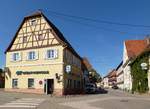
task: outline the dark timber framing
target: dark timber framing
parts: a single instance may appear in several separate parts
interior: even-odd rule
[[[47,17],[40,11],[37,11],[37,12],[31,15],[25,17],[22,22],[17,31],[15,35],[7,49],[6,48],[5,53],[8,52],[23,50],[32,49],[47,47],[52,46],[61,45],[66,47],[73,53],[81,60],[82,60],[82,59],[70,44],[64,37],[62,33],[57,29],[53,23],[49,21]],[[39,45],[38,40],[36,36],[37,34],[35,35],[35,32],[38,32],[38,36],[39,35],[39,31],[36,31],[36,25],[34,29],[35,30],[32,30],[31,25],[27,26],[28,25],[26,21],[28,19],[33,18],[35,17],[43,17],[49,25],[50,27],[50,29],[45,29],[45,27],[46,23],[41,23],[41,19],[39,20],[38,18],[38,22],[40,22],[40,30],[44,36],[44,40],[43,38],[41,45]],[[15,43],[16,46],[15,49],[11,50],[11,48],[16,38],[17,38],[17,35],[21,35],[22,33],[22,35],[27,37],[27,44],[23,43],[19,43],[21,39],[21,38],[18,37],[19,38],[18,43]],[[60,44],[52,44],[54,40],[55,39],[53,39],[49,38],[49,37],[49,33],[52,33],[55,37],[59,43]],[[31,29],[32,33],[31,32],[27,32],[27,27],[29,27]],[[29,41],[31,37],[32,38],[33,38],[35,37],[36,41]],[[47,45],[42,45],[45,40],[48,40],[47,43]],[[32,47],[27,47],[28,43],[32,43]],[[37,42],[37,46],[34,46],[34,42]],[[20,29],[23,32],[19,34]],[[41,25],[44,25],[43,30],[41,26]],[[25,22],[25,27],[23,27],[23,25]],[[45,39],[46,35],[47,33],[47,39]],[[20,48],[21,44],[23,48]],[[50,42],[49,43],[49,39],[52,41]],[[25,30],[25,31],[23,30],[24,28]],[[46,31],[45,33],[43,32]],[[31,35],[28,35],[29,34]]]

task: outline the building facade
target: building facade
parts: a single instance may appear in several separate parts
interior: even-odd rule
[[[124,75],[122,66],[123,64],[123,60],[116,69],[117,80],[117,84],[118,88],[123,90],[124,88]]]
[[[143,39],[145,40],[128,40],[124,42],[123,58],[123,64],[122,69],[123,67],[124,82],[124,90],[131,91],[132,89],[132,84],[131,69],[130,64],[132,60],[133,59],[145,50],[147,46],[147,39]]]
[[[105,89],[106,88],[110,88],[115,85],[117,84],[117,74],[115,69],[114,69],[110,71],[109,72],[104,78],[103,77],[102,83]]]
[[[102,81],[103,87],[105,88],[109,88],[108,78],[109,77],[105,76]]]
[[[117,79],[116,70],[114,68],[110,73],[109,71],[108,78],[108,83],[110,87],[111,87],[117,84]]]
[[[5,70],[6,68],[5,79],[5,90],[7,91],[26,92],[28,93],[51,94],[61,95],[66,94],[81,93],[82,91],[82,70],[81,65],[82,59],[72,47],[69,42],[65,39],[62,33],[56,28],[54,24],[48,20],[48,19],[43,13],[38,11],[24,18],[20,26],[13,39],[8,47],[5,52],[6,54],[6,65]]]

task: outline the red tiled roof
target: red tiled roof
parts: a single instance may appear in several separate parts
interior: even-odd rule
[[[146,48],[147,47],[147,43],[146,40],[129,40],[125,41],[125,44],[127,52],[128,57],[131,58],[135,57],[142,53]]]
[[[116,75],[116,70],[115,69],[111,70],[108,74],[107,77],[112,78],[110,77],[115,77]]]

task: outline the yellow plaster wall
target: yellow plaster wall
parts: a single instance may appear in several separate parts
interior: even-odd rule
[[[35,86],[37,88],[42,88],[44,87],[44,83],[43,85],[38,85],[36,84],[39,80],[50,79],[54,79],[54,88],[58,88],[56,89],[62,88],[62,83],[58,83],[55,76],[55,73],[61,74],[62,76],[63,72],[63,47],[61,46],[52,46],[54,47],[44,48],[34,49],[18,51],[20,54],[21,52],[21,57],[22,57],[21,61],[16,62],[12,62],[11,59],[11,54],[15,52],[7,52],[6,57],[6,67],[8,67],[10,71],[11,75],[12,76],[8,76],[7,72],[6,75],[5,83],[6,81],[5,88],[12,88],[12,78],[18,78],[18,88],[28,88],[28,78],[35,78]],[[50,60],[51,59],[45,59],[45,51],[49,49],[57,49],[58,51],[58,58]],[[34,74],[22,75],[16,75],[16,71],[49,71],[49,74],[37,74],[39,75]],[[39,53],[39,58],[36,60],[27,60],[27,53],[30,51],[34,51]]]

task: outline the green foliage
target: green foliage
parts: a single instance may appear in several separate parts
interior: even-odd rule
[[[143,70],[141,67],[141,63],[147,63],[148,67],[149,65],[149,58],[150,52],[148,51],[146,52],[145,52],[136,58],[131,64],[131,68],[132,84],[132,90],[133,94],[135,92],[144,93],[148,91],[148,73],[147,75],[148,68],[147,70]]]
[[[90,80],[95,83],[101,82],[102,79],[99,73],[97,73],[97,71],[93,69],[90,71],[91,73],[89,76]]]

